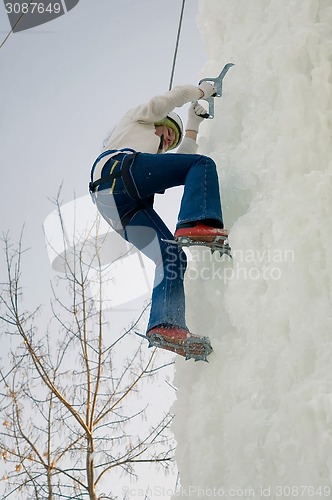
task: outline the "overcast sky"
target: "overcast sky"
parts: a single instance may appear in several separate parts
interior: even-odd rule
[[[127,109],[148,99],[154,95],[168,90],[182,0],[120,0],[81,0],[75,8],[56,20],[32,29],[12,34],[0,50],[1,88],[0,126],[1,138],[0,158],[2,177],[2,193],[0,198],[1,232],[9,229],[16,238],[25,223],[25,243],[32,250],[25,256],[29,296],[43,297],[48,288],[50,268],[42,228],[44,220],[54,208],[49,200],[54,197],[63,182],[62,197],[64,202],[86,195],[91,163],[99,153],[104,137]],[[189,0],[186,4],[174,81],[173,85],[185,83],[197,83],[202,76],[205,56],[196,22],[199,0]],[[11,29],[3,3],[0,3],[0,35],[2,41]]]

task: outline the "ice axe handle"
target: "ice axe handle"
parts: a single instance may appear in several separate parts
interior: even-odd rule
[[[204,115],[200,115],[204,118],[214,119],[214,98],[217,97],[221,97],[222,95],[222,81],[228,71],[234,64],[233,63],[229,63],[224,66],[224,67],[219,75],[215,78],[204,78],[199,81],[199,85],[200,84],[205,81],[212,82],[213,82],[216,89],[216,93],[212,96],[206,99],[204,99],[208,102],[209,106],[209,112]]]

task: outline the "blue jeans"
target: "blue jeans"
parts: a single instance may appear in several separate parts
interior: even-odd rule
[[[148,330],[162,324],[187,328],[185,318],[185,300],[183,282],[187,262],[185,253],[175,244],[164,243],[164,239],[174,239],[172,234],[153,208],[152,196],[171,187],[185,185],[177,225],[205,219],[216,219],[223,228],[223,222],[216,165],[212,159],[203,155],[177,154],[155,154],[139,153],[129,168],[130,179],[138,197],[146,205],[137,211],[121,233],[126,239],[155,262],[156,268]],[[109,193],[110,184],[101,185],[100,190],[96,192],[96,204],[102,216],[112,225],[112,221],[122,217],[137,206],[138,200],[130,195],[122,177],[117,177],[112,194]],[[116,168],[120,168],[121,160],[126,156],[123,152],[112,158],[120,161]],[[158,244],[151,244],[153,240]]]

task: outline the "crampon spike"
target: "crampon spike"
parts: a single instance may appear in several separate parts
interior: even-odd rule
[[[218,236],[212,241],[205,241],[190,239],[192,238],[186,236],[184,237],[180,237],[176,239],[172,240],[163,239],[164,243],[174,244],[181,248],[183,247],[200,246],[208,247],[212,253],[219,252],[220,256],[226,255],[232,258],[231,252],[231,248],[227,238]]]
[[[148,348],[154,347],[168,350],[183,356],[185,360],[194,359],[194,361],[203,361],[208,362],[207,358],[213,351],[210,341],[208,337],[190,336],[179,343],[180,342],[166,340],[161,334],[155,333],[148,336],[135,332],[135,334],[145,339],[149,342]]]

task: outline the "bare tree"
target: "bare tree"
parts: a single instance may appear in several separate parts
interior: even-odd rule
[[[147,403],[135,410],[130,402],[159,371],[154,350],[146,356],[146,347],[135,341],[136,348],[128,355],[124,354],[123,344],[132,333],[133,325],[110,345],[111,331],[103,305],[104,276],[105,267],[98,261],[101,242],[97,234],[93,253],[91,253],[91,233],[85,240],[63,256],[65,273],[57,277],[52,284],[51,316],[47,329],[41,329],[38,323],[40,308],[30,311],[24,309],[22,291],[22,238],[16,246],[11,244],[8,234],[3,239],[7,275],[1,286],[1,310],[2,335],[11,341],[11,346],[0,373],[1,386],[0,401],[2,428],[0,435],[0,454],[6,470],[1,482],[5,486],[3,498],[67,499],[112,499],[112,471],[121,469],[125,474],[135,475],[135,465],[145,463],[168,468],[172,460],[173,441],[168,428],[172,417],[168,412],[148,427],[140,424],[146,417]],[[92,279],[99,280],[99,297],[91,293],[91,266],[95,269]],[[88,242],[90,251],[86,252],[83,245]]]

